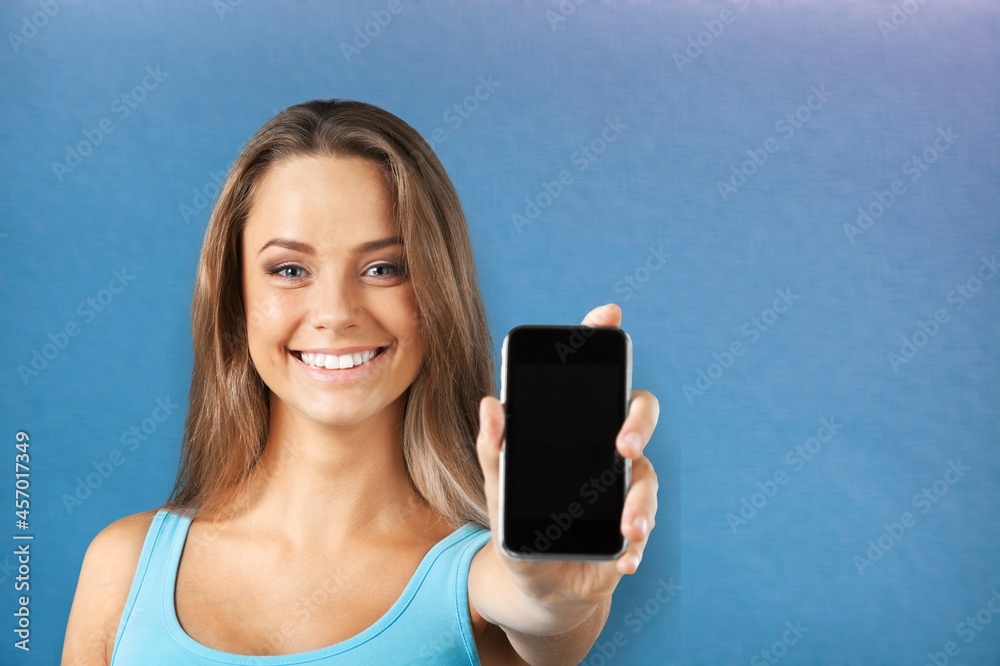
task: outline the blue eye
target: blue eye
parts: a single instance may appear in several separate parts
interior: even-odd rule
[[[294,264],[284,264],[271,268],[268,272],[273,275],[288,279],[296,279],[304,276],[305,272],[303,268]]]
[[[370,266],[365,273],[374,277],[383,278],[403,276],[403,270],[401,267],[394,264],[386,263],[381,263]]]

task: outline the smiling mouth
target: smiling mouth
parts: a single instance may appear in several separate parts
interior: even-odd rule
[[[379,347],[372,350],[339,355],[316,353],[305,353],[298,351],[292,351],[291,354],[310,367],[321,369],[347,369],[368,363],[374,358],[382,354],[389,347]]]

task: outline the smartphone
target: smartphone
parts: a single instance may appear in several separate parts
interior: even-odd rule
[[[503,552],[517,559],[612,560],[621,555],[629,545],[619,529],[631,477],[631,461],[617,453],[615,441],[628,412],[631,393],[631,340],[625,332],[612,327],[556,326],[525,325],[511,329],[502,345],[501,398],[505,408],[505,431],[500,464],[500,514],[498,530]]]

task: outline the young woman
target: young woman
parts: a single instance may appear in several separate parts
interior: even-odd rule
[[[180,470],[174,492],[165,507],[121,519],[98,533],[86,553],[67,628],[63,666],[190,664],[576,664],[586,655],[606,621],[613,591],[622,575],[635,573],[656,514],[656,476],[642,451],[657,422],[658,405],[651,393],[636,391],[616,445],[633,463],[633,481],[621,524],[631,547],[615,562],[531,562],[511,560],[495,545],[503,407],[493,396],[491,343],[475,273],[467,226],[454,188],[429,146],[410,126],[386,111],[359,102],[313,101],[283,110],[257,133],[234,164],[209,223],[199,265],[193,304],[194,368]],[[618,326],[622,312],[614,304],[590,311],[583,324]]]

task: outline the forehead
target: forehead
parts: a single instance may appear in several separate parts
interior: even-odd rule
[[[393,197],[382,167],[365,158],[322,155],[295,156],[271,166],[258,184],[244,230],[244,243],[259,244],[277,236],[301,239],[316,246],[340,246],[347,243],[395,234],[396,230],[392,214]]]

